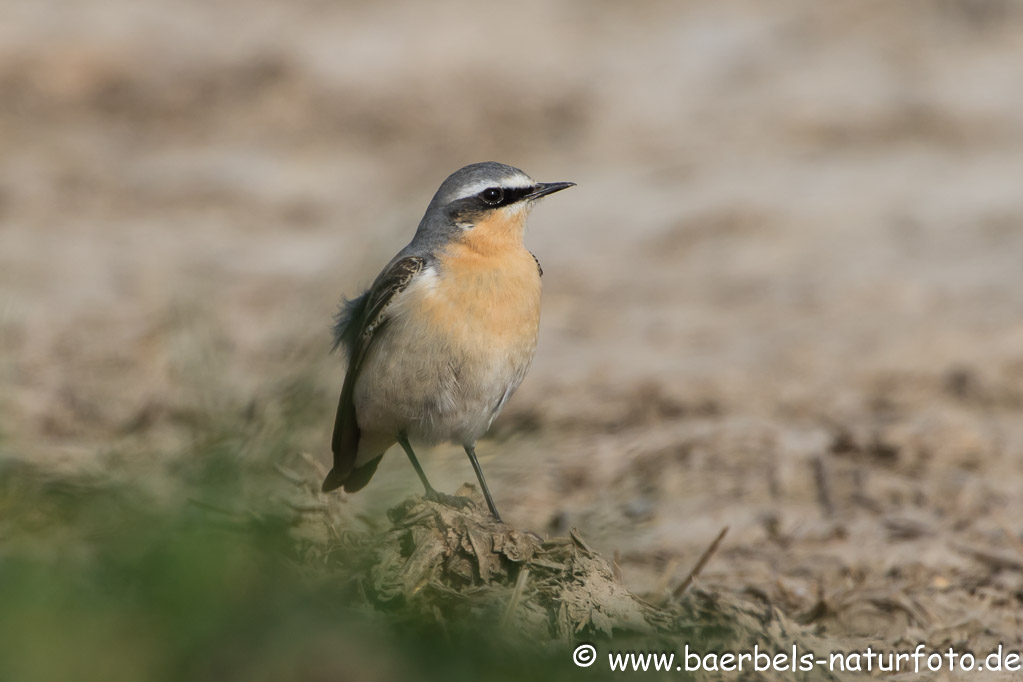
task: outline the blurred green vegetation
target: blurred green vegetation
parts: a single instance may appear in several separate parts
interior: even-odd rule
[[[398,623],[353,601],[344,575],[332,574],[296,530],[296,514],[266,494],[269,477],[263,476],[259,460],[238,456],[253,449],[244,430],[197,439],[197,450],[160,473],[127,465],[124,453],[106,455],[89,471],[56,473],[12,457],[0,458],[0,681],[100,680],[111,682],[206,680],[494,680],[600,678],[599,670],[574,668],[567,648],[523,650],[503,641],[497,628],[454,627],[439,631]]]

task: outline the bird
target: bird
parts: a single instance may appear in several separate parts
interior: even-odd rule
[[[324,493],[340,488],[351,494],[367,485],[387,450],[399,443],[424,486],[426,499],[457,504],[457,499],[432,488],[410,443],[434,445],[447,442],[462,446],[472,466],[491,515],[500,523],[501,519],[476,456],[476,445],[521,383],[532,363],[539,332],[542,269],[538,259],[525,248],[523,237],[527,219],[537,200],[575,185],[571,182],[538,183],[520,169],[494,161],[467,165],[448,176],[433,196],[411,241],[392,258],[364,293],[342,302],[333,327],[333,348],[343,347],[347,363],[332,434],[333,465],[322,484]]]

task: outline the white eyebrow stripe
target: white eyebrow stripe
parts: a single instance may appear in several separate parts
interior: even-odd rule
[[[510,189],[524,188],[534,186],[535,182],[527,176],[523,175],[518,175],[511,177],[502,179],[498,182],[491,180],[482,180],[465,187],[453,200],[463,199],[477,194],[487,188],[497,186]]]

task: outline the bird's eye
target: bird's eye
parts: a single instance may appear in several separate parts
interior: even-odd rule
[[[503,200],[504,196],[503,190],[499,187],[491,187],[493,188],[488,188],[481,192],[479,196],[485,203],[493,205],[499,204]]]

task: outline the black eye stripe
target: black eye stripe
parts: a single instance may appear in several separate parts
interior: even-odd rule
[[[505,188],[494,187],[488,188],[478,195],[481,202],[488,208],[496,208],[506,206],[518,202],[538,189],[534,185],[527,187]],[[503,196],[499,201],[488,200],[487,193],[493,192],[493,190],[503,190]]]
[[[507,188],[501,188],[496,185],[487,188],[473,195],[452,202],[446,209],[453,220],[458,220],[457,216],[467,215],[481,211],[486,211],[510,205],[518,202],[537,191],[539,187],[535,186]],[[503,189],[503,196],[498,202],[486,201],[480,196],[489,189]]]
[[[536,191],[537,187],[529,186],[531,187],[506,188],[504,192],[504,199],[501,203],[505,205],[513,203]]]

